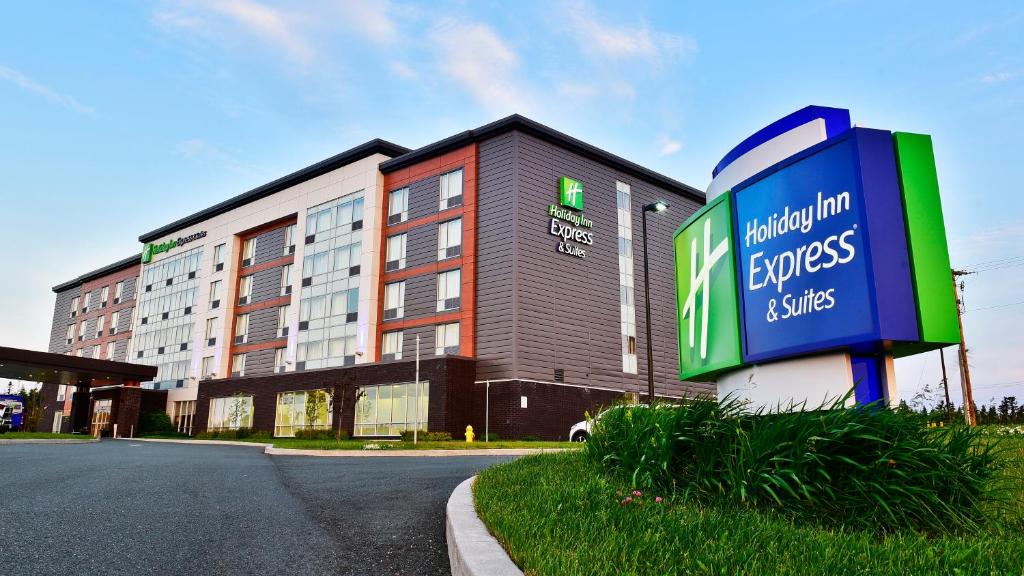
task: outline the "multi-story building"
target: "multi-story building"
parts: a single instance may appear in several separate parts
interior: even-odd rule
[[[58,286],[50,351],[89,354],[159,367],[156,379],[144,386],[167,391],[167,410],[182,431],[251,427],[287,436],[304,427],[339,427],[358,436],[391,436],[416,426],[460,434],[467,424],[508,437],[530,435],[561,438],[586,411],[628,395],[647,392],[647,366],[640,231],[644,207],[663,200],[671,209],[648,217],[653,367],[658,394],[671,398],[710,390],[704,385],[679,382],[671,238],[675,229],[705,201],[702,192],[518,115],[412,150],[377,139],[139,236],[143,254]],[[100,333],[97,306],[113,293],[122,278],[121,299],[104,313],[120,311],[115,334]],[[79,311],[85,293],[90,293],[89,312]]]

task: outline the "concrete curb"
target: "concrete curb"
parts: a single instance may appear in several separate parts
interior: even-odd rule
[[[446,537],[452,576],[523,576],[523,572],[514,564],[498,541],[492,536],[476,512],[472,491],[472,485],[477,477],[473,476],[460,484],[453,492],[446,506]]]
[[[0,439],[0,445],[34,444],[83,444],[99,442],[99,439],[93,438],[88,438],[86,439],[12,439]]]
[[[467,449],[445,450],[441,449],[421,450],[389,450],[385,449],[375,450],[356,449],[346,450],[325,450],[277,448],[271,444],[237,441],[215,440],[190,440],[142,438],[118,438],[117,440],[144,442],[187,444],[243,446],[250,447],[263,447],[265,454],[273,456],[349,457],[437,457],[460,456],[522,456],[569,450],[561,448],[523,449]]]

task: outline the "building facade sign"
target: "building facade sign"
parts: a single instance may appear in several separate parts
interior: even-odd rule
[[[180,246],[206,237],[207,231],[201,231],[193,234],[175,239],[171,239],[161,243],[147,243],[144,247],[141,257],[141,262],[144,264],[151,262],[153,257],[158,254],[168,252],[173,249]]]
[[[581,214],[584,204],[583,183],[568,177],[561,177],[559,181],[559,191],[560,205],[550,204],[547,211],[549,218],[548,233],[561,238],[557,245],[557,252],[581,258],[586,258],[586,246],[593,245],[593,222]]]

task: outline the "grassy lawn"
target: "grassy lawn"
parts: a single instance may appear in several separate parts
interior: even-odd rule
[[[646,493],[625,505],[621,503],[630,493],[629,486],[615,480],[579,452],[530,456],[483,471],[474,489],[478,511],[490,529],[528,576],[590,575],[743,574],[775,576],[793,574],[1022,574],[1024,557],[1024,436],[1003,439],[1003,457],[1013,492],[999,522],[991,522],[983,533],[929,537],[910,530],[884,536],[844,529],[827,529],[814,525],[796,523],[777,514],[725,506],[705,506],[670,497],[656,504],[656,493]]]
[[[0,434],[0,440],[44,439],[67,439],[86,440],[90,437],[83,435],[64,434],[54,433],[32,432],[8,432]]]
[[[272,444],[276,447],[281,448],[319,450],[457,450],[480,449],[540,449],[563,448],[578,448],[579,444],[568,442],[538,441],[499,441],[467,443],[463,441],[421,441],[416,444],[394,440],[319,440],[288,438],[275,438],[258,435],[232,441]],[[153,435],[146,438],[195,440],[195,438],[183,438],[179,436],[163,436]],[[367,444],[373,447],[366,448]]]

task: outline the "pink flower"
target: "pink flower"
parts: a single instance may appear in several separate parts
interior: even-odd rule
[[[638,490],[634,490],[632,493],[633,496],[638,497],[642,497],[642,492]]]
[[[628,496],[620,503],[623,505],[627,505],[631,503],[632,502],[632,498]]]
[[[663,502],[663,498],[659,496],[655,498],[655,502],[660,504],[661,503]]]

